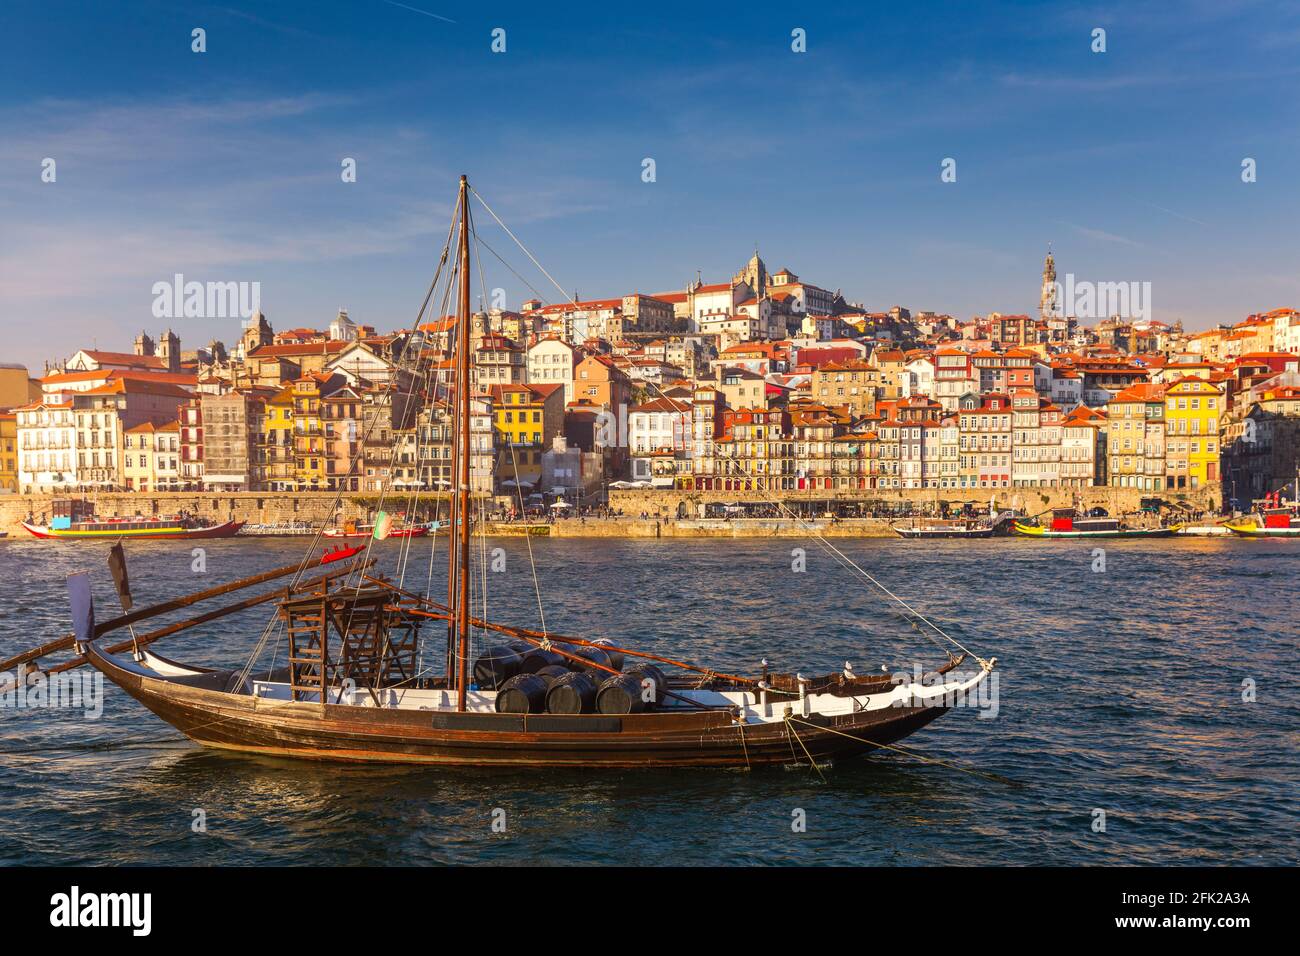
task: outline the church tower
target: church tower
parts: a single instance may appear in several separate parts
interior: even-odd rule
[[[167,329],[161,336],[158,348],[158,356],[163,359],[169,372],[180,372],[180,339],[171,329]]]
[[[134,342],[134,351],[135,355],[144,357],[155,355],[155,345],[153,341],[145,331],[142,331],[136,338]]]
[[[245,321],[245,329],[241,336],[240,345],[240,357],[246,357],[254,350],[263,345],[270,345],[273,341],[273,329],[263,314],[260,310]]]
[[[765,265],[759,256],[757,246],[754,255],[742,270],[733,277],[733,285],[745,282],[755,297],[761,299],[766,293],[768,281],[768,273]]]
[[[1057,276],[1054,260],[1049,242],[1048,251],[1045,260],[1042,276],[1042,282],[1040,298],[1040,317],[1044,319],[1051,317],[1059,316],[1059,306],[1057,288]]]

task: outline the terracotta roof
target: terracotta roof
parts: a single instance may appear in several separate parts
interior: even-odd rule
[[[160,369],[168,368],[166,362],[161,356],[142,356],[130,353],[85,349],[80,350],[93,360],[102,364],[106,363],[115,364],[131,364]]]
[[[151,422],[146,422],[125,430],[129,434],[138,433],[147,433],[179,431],[180,425],[176,419],[161,425],[156,425]]]
[[[327,355],[339,352],[354,343],[341,340],[327,340],[327,341],[296,344],[262,345],[248,353],[249,359],[262,359],[289,358],[297,356]]]
[[[102,385],[77,393],[79,395],[105,395],[133,393],[138,394],[150,394],[175,397],[192,398],[192,392],[170,383],[143,381],[132,379],[114,379]]]
[[[1165,390],[1164,386],[1146,382],[1142,382],[1130,386],[1120,392],[1112,399],[1112,403],[1123,402],[1155,402],[1163,400]]]
[[[676,401],[663,397],[636,406],[631,409],[631,413],[642,412],[657,412],[678,413],[691,410],[691,404]]]

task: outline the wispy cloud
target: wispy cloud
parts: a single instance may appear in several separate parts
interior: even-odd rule
[[[391,0],[383,0],[383,2],[395,7],[397,7],[454,25],[456,21],[438,14]]]
[[[1194,218],[1148,201],[1144,201],[1144,204],[1152,208],[1184,221],[1203,226],[1209,227],[1210,224],[1199,219]]]
[[[1147,249],[1151,247],[1138,241],[1100,229],[1092,228],[1072,223],[1061,221],[1063,225],[1067,226],[1082,236],[1103,242],[1118,244],[1136,248]]]

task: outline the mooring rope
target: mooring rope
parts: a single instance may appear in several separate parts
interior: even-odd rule
[[[1024,787],[1023,783],[1006,777],[964,767],[944,759],[931,757],[893,745],[875,742],[830,728],[804,721],[799,721],[792,717],[785,717],[786,722],[796,722],[812,728],[854,740],[873,747],[889,750],[924,761],[939,764],[956,770],[1017,787]]]

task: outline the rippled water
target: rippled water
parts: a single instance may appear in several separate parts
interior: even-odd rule
[[[837,546],[977,651],[1000,658],[997,717],[957,709],[904,742],[916,751],[1008,778],[1006,783],[895,755],[839,764],[822,781],[805,770],[619,772],[463,770],[318,764],[202,751],[109,685],[101,720],[66,711],[0,709],[0,863],[391,864],[456,862],[961,864],[1294,863],[1300,855],[1296,790],[1300,720],[1296,604],[1300,549],[1295,543],[1194,540],[1107,543],[1105,573],[1093,572],[1093,543],[1006,541],[929,543],[852,539]],[[864,582],[837,566],[816,543],[790,540],[614,541],[532,541],[550,629],[602,636],[752,674],[764,655],[781,669],[826,672],[851,659],[860,672],[942,660],[942,653],[894,615]],[[0,657],[68,630],[64,575],[83,568],[94,571],[101,618],[116,608],[104,562],[108,545],[0,541]],[[192,574],[187,544],[133,542],[128,549],[137,603],[149,603],[297,559],[301,541],[207,541],[207,576]],[[162,653],[189,662],[227,666],[242,662],[268,614],[264,607],[159,644]],[[526,625],[538,621],[527,547],[522,540],[502,540],[507,571],[489,576],[492,616]],[[422,589],[427,581],[428,543],[423,542],[406,579]],[[793,573],[791,550],[807,548],[807,572]],[[491,831],[493,808],[506,811],[506,833]],[[806,811],[807,832],[791,832],[794,809]],[[207,832],[190,829],[195,809],[206,812]],[[1257,703],[1241,700],[1246,679],[1256,682]],[[1106,810],[1106,832],[1092,830],[1096,808]],[[388,543],[384,555],[390,571],[399,545]]]

